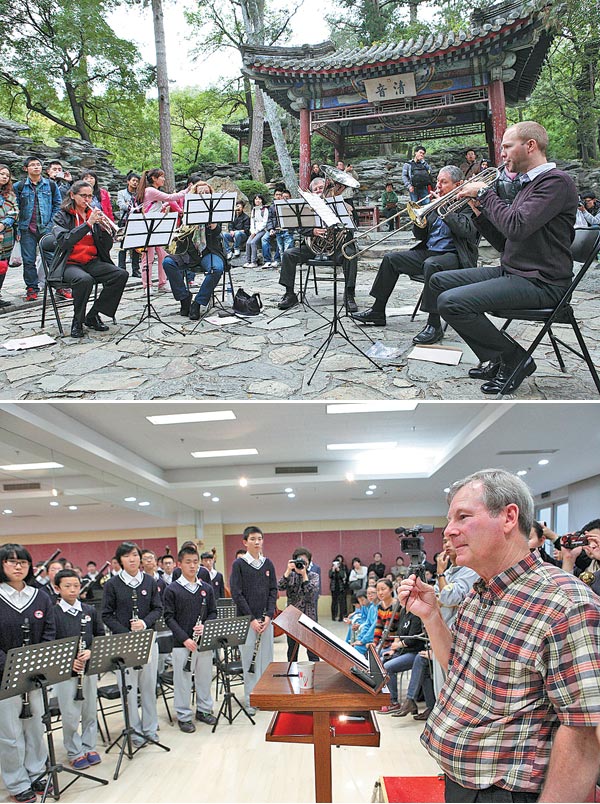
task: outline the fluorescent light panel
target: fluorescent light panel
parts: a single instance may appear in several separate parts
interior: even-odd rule
[[[372,402],[350,403],[336,403],[327,405],[327,414],[358,413],[365,413],[395,411],[411,411],[417,408],[418,401],[405,400],[407,401],[389,402]]]
[[[381,450],[392,449],[397,446],[397,442],[394,441],[390,442],[374,442],[327,444],[327,450],[333,451],[344,450]]]
[[[235,456],[256,455],[258,454],[258,450],[254,448],[250,448],[248,449],[216,450],[210,451],[193,452],[191,453],[192,457],[197,458],[228,457]]]
[[[237,418],[232,410],[224,410],[222,411],[212,411],[191,413],[173,414],[167,414],[145,417],[149,422],[155,425],[165,425],[187,423],[207,422],[212,421],[234,420]]]
[[[56,462],[41,462],[37,463],[29,463],[6,465],[0,466],[0,470],[7,471],[24,471],[48,469],[57,469],[64,468],[64,465]]]

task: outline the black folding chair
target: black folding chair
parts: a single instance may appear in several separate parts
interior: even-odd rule
[[[504,394],[507,387],[526,360],[531,357],[544,336],[548,335],[561,370],[565,374],[566,369],[558,344],[574,354],[586,363],[598,392],[600,395],[600,379],[574,314],[571,304],[573,293],[584,277],[600,248],[600,231],[592,229],[575,229],[575,238],[570,248],[574,262],[581,263],[581,267],[555,307],[544,309],[504,309],[491,311],[490,315],[507,319],[502,327],[505,332],[513,320],[519,320],[543,323],[542,327],[499,393]],[[557,337],[551,328],[556,324],[567,324],[572,328],[581,351]]]

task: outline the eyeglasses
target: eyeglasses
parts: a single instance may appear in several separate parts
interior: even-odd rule
[[[74,195],[76,195],[86,199],[90,199],[93,198],[93,194],[88,194],[78,193]]]
[[[5,563],[13,567],[16,567],[27,566],[31,563],[27,560],[5,559]]]

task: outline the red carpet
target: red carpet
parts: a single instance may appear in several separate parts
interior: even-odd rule
[[[444,781],[436,776],[426,777],[380,777],[384,802],[418,802],[423,804],[431,802],[444,802]]]

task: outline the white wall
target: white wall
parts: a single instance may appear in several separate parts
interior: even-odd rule
[[[574,484],[570,484],[568,488],[569,516],[569,529],[573,531],[580,528],[592,519],[600,518],[600,474]]]

